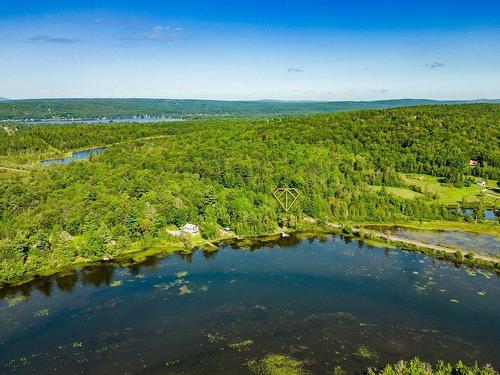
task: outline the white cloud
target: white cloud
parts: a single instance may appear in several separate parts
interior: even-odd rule
[[[439,62],[434,62],[432,63],[427,63],[425,66],[432,69],[438,68],[442,68],[446,66],[443,63]]]
[[[156,25],[147,29],[131,29],[123,33],[115,35],[115,38],[118,39],[132,41],[152,41],[165,42],[177,40],[183,36],[184,28],[180,27],[175,27],[159,25]]]
[[[56,37],[52,37],[48,35],[37,35],[29,38],[30,41],[33,42],[41,43],[43,42],[47,43],[64,44],[70,44],[80,42],[80,40],[78,39],[70,38]]]

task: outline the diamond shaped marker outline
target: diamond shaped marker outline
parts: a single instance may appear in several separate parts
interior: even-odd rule
[[[285,211],[287,213],[296,201],[299,195],[300,194],[298,190],[294,188],[278,188],[273,194],[276,199],[280,205]]]

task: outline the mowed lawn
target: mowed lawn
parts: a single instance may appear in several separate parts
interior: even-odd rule
[[[405,199],[413,199],[417,198],[422,195],[422,194],[406,188],[386,187],[385,186],[386,191],[391,194],[398,197]],[[383,190],[381,189],[385,187],[379,186],[371,186],[369,187],[375,191],[378,191]]]
[[[407,186],[419,186],[422,190],[437,194],[439,197],[438,201],[443,204],[448,205],[459,203],[464,199],[468,202],[473,202],[479,200],[482,196],[481,192],[486,188],[496,188],[496,181],[490,180],[486,181],[486,187],[475,184],[469,187],[458,188],[448,185],[444,185],[439,182],[439,177],[419,174],[402,174],[403,180]],[[414,199],[423,195],[408,188],[384,187],[392,195],[405,199]],[[488,205],[495,206],[500,205],[500,195],[497,188],[496,192],[491,190],[487,191],[485,197]],[[380,191],[383,186],[371,186],[370,188],[376,191]],[[477,182],[481,178],[476,178]]]
[[[439,197],[439,202],[445,204],[452,204],[461,202],[464,199],[469,202],[478,201],[481,197],[481,191],[487,188],[496,188],[496,181],[490,180],[486,180],[486,187],[475,184],[469,187],[458,188],[448,185],[444,185],[439,182],[439,177],[417,174],[413,174],[409,175],[403,175],[404,181],[409,185],[413,185],[421,187],[425,191],[436,193]],[[495,197],[500,198],[500,195],[492,191],[487,192]],[[495,200],[496,199],[487,195],[487,199]],[[476,181],[480,181],[480,178],[476,178]]]

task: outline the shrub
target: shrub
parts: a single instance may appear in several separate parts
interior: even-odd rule
[[[342,231],[344,234],[351,235],[353,234],[353,230],[352,227],[348,226],[344,226],[342,229]]]
[[[470,252],[466,254],[465,257],[465,258],[469,260],[473,260],[474,258],[474,253],[472,252]]]

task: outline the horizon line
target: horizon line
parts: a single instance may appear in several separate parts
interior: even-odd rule
[[[230,102],[275,102],[308,103],[325,103],[348,102],[370,102],[385,101],[408,100],[422,100],[441,102],[477,101],[499,101],[500,98],[477,98],[443,99],[425,98],[399,97],[375,99],[332,100],[314,99],[286,99],[272,98],[250,99],[227,99],[213,98],[215,99],[188,97],[183,98],[167,97],[123,97],[101,96],[94,97],[32,97],[16,98],[0,97],[0,102],[16,101],[55,100],[138,100],[162,100],[173,101],[177,100],[184,101],[207,101]]]

